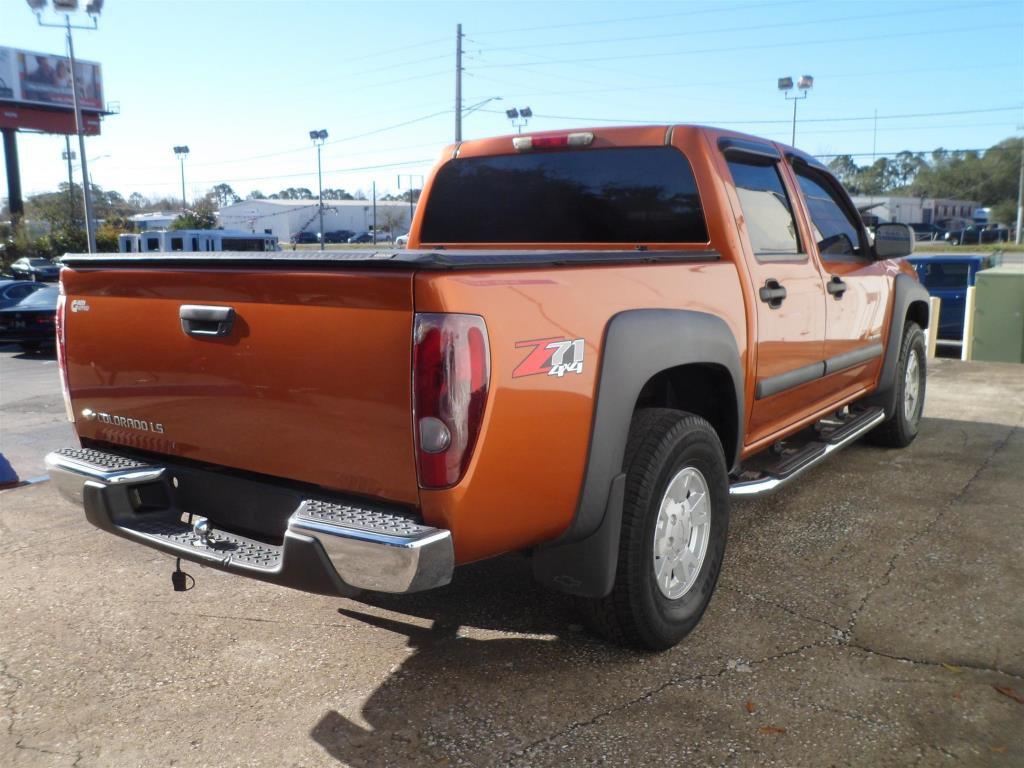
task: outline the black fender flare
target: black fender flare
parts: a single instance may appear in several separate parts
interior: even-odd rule
[[[921,303],[925,319],[925,329],[931,324],[930,311],[930,297],[926,289],[913,277],[900,273],[894,278],[892,314],[883,363],[876,391],[864,400],[864,404],[882,407],[889,418],[895,411],[896,386],[895,382],[906,320],[914,303]]]
[[[722,318],[703,312],[673,309],[640,309],[623,311],[610,319],[605,333],[587,463],[575,517],[566,531],[557,539],[533,550],[533,572],[537,581],[569,593],[587,597],[603,597],[611,591],[615,575],[625,479],[623,460],[634,408],[644,385],[660,372],[688,364],[709,364],[724,367],[733,381],[736,416],[735,444],[723,446],[727,462],[734,468],[738,463],[744,429],[744,380],[738,346],[732,331]]]

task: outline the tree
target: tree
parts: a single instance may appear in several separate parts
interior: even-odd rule
[[[180,215],[171,223],[170,228],[174,230],[189,229],[215,229],[217,224],[215,209],[211,201],[205,199],[196,202],[194,206]]]
[[[253,200],[259,200],[266,199],[266,195],[258,190],[253,190],[247,195],[246,199]]]
[[[134,192],[129,195],[128,200],[129,205],[137,209],[145,208],[149,203],[148,199],[139,192]]]
[[[354,196],[343,189],[323,189],[323,199],[328,200],[355,200]]]
[[[309,189],[305,188],[287,188],[277,193],[270,195],[270,199],[283,199],[287,200],[312,199],[315,197]]]
[[[241,201],[241,198],[237,195],[229,184],[221,183],[215,186],[207,193],[219,207],[223,207]]]

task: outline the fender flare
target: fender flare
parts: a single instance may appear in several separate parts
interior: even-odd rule
[[[735,444],[723,446],[727,462],[734,467],[738,465],[744,427],[744,381],[738,347],[734,334],[722,318],[704,312],[670,309],[627,310],[612,317],[605,333],[588,456],[575,519],[558,539],[538,547],[533,554],[533,572],[537,581],[569,593],[587,597],[603,597],[611,591],[615,575],[625,481],[623,461],[634,408],[644,384],[660,372],[686,364],[712,364],[724,368],[733,380],[736,424]]]
[[[922,304],[926,320],[925,329],[931,324],[930,311],[930,297],[926,289],[915,279],[901,272],[894,280],[892,314],[883,363],[876,391],[864,400],[865,404],[879,406],[883,408],[887,417],[891,417],[895,410],[896,387],[895,382],[906,320],[912,305],[916,303]]]

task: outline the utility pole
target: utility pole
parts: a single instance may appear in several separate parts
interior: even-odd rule
[[[462,70],[462,42],[463,36],[461,23],[457,24],[456,47],[455,82],[455,141],[459,143],[462,139]]]
[[[66,149],[63,154],[64,158],[67,162],[68,178],[69,190],[68,188],[69,206],[69,222],[73,223],[75,218],[75,211],[73,187],[73,180],[72,161],[76,158],[75,153],[71,150],[70,135],[65,134],[66,145]]]
[[[1018,199],[1016,223],[1015,244],[1020,245],[1022,241],[1022,225],[1024,218],[1024,135],[1022,135],[1021,142],[1021,159],[1019,176]]]
[[[373,232],[372,241],[375,245],[377,241],[377,219],[376,196],[376,189],[375,180],[372,183],[373,226]]]
[[[179,158],[181,173],[180,172],[181,179],[182,209],[183,213],[187,210],[186,189],[184,171],[184,161],[187,157],[190,151],[188,145],[178,145],[173,148],[175,155]]]
[[[424,176],[420,174],[398,174],[397,181],[398,190],[402,190],[402,181],[403,177],[408,178],[409,210],[410,217],[409,228],[411,229],[414,212],[414,204],[413,195],[415,182],[414,179],[420,179],[421,190],[424,183]]]
[[[91,193],[84,142],[85,138],[82,114],[79,101],[76,65],[73,46],[72,27],[70,20],[70,15],[66,14],[65,19],[67,41],[70,63],[74,109],[76,122],[76,130],[79,141],[79,150],[83,182],[83,195],[86,233],[89,253],[96,253],[96,248]]]

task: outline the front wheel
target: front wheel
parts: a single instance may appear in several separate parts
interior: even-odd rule
[[[926,385],[926,362],[924,335],[921,327],[909,319],[905,325],[894,386],[897,390],[892,413],[887,420],[870,433],[869,437],[874,444],[886,447],[902,448],[912,443],[918,434],[923,408]]]
[[[711,424],[698,416],[670,409],[643,409],[633,417],[625,463],[627,475],[616,577],[612,592],[604,598],[585,601],[585,613],[589,627],[610,640],[648,650],[662,650],[673,646],[695,628],[711,599],[723,561],[729,517],[728,474],[721,443]]]

